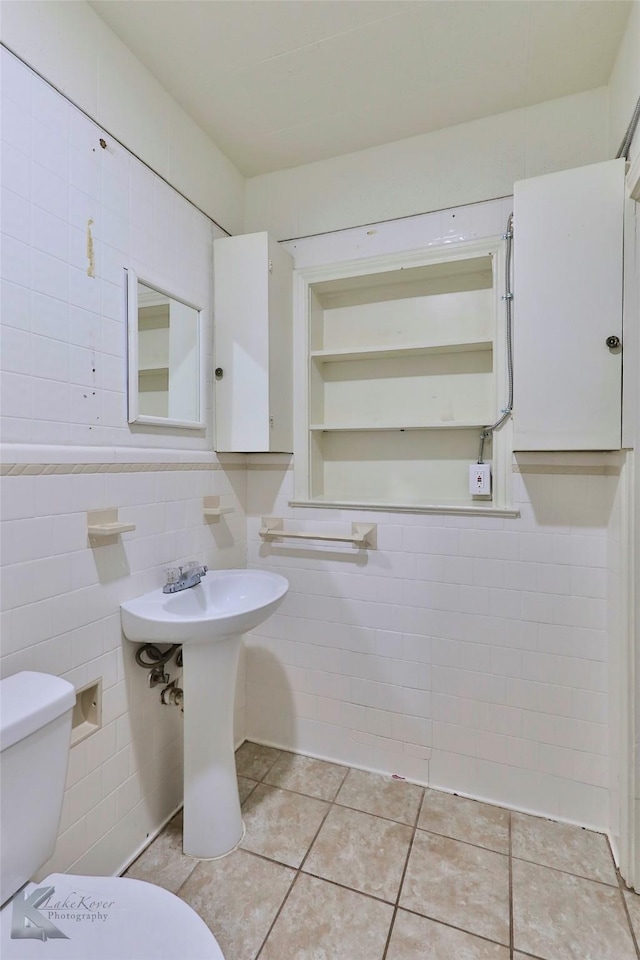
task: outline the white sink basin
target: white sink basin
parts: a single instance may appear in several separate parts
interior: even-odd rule
[[[276,610],[288,589],[288,581],[283,577],[267,570],[210,570],[198,585],[173,594],[164,594],[160,588],[121,605],[122,631],[128,639],[135,642],[159,642],[189,644],[211,641],[219,637],[243,633],[256,627]]]
[[[288,589],[288,581],[280,575],[260,570],[210,570],[198,585],[173,594],[165,594],[159,589],[120,605],[123,633],[132,642],[182,643],[182,686],[184,693],[184,815],[183,848],[185,854],[200,859],[214,859],[226,855],[238,846],[244,834],[235,767],[233,718],[237,667],[242,634],[263,622],[279,605]]]

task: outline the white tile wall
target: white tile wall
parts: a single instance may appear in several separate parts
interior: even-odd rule
[[[223,232],[48,85],[3,49],[3,111],[1,128],[3,159],[2,256],[3,302],[3,442],[154,446],[211,450],[211,432],[174,431],[160,436],[130,428],[126,421],[126,332],[124,318],[124,267],[133,267],[143,278],[160,279],[172,292],[203,305],[207,327],[206,368],[211,370],[211,241]],[[95,250],[95,277],[88,276],[87,231],[90,225]],[[211,382],[207,384],[207,423],[211,423]]]
[[[60,837],[53,858],[43,869],[109,874],[119,870],[180,803],[182,795],[182,718],[178,710],[161,706],[158,690],[147,689],[146,672],[133,663],[134,648],[121,635],[119,604],[163,583],[163,568],[194,556],[213,568],[245,565],[244,468],[222,467],[212,453],[209,432],[132,430],[127,424],[123,268],[128,265],[203,304],[207,336],[207,369],[211,369],[211,238],[217,233],[211,222],[6,51],[2,49],[3,91],[2,320],[3,462],[34,465],[0,480],[2,587],[0,603],[2,623],[2,676],[29,669],[63,675],[78,687],[101,677],[103,686],[103,728],[71,750]],[[137,524],[114,544],[89,547],[86,531],[86,510],[117,506],[121,519]],[[210,525],[203,520],[202,497],[217,493],[235,512]],[[241,667],[238,684],[236,733],[244,736],[244,673]],[[96,277],[87,276],[87,221],[94,237]]]
[[[60,4],[33,0],[29,3],[11,2],[3,4],[2,31],[4,44],[114,135],[133,152],[219,223],[235,233],[242,229],[244,190],[244,179],[236,168],[86,2]],[[94,172],[80,158],[69,157],[74,182],[87,194],[95,180]],[[59,131],[56,114],[54,110],[38,120],[55,135]],[[18,68],[15,60],[9,63],[3,83],[7,83]],[[30,110],[30,98],[22,97],[21,104]]]
[[[3,677],[22,670],[38,670],[64,676],[78,687],[101,677],[103,685],[103,730],[72,748],[60,837],[54,857],[44,870],[73,869],[95,874],[116,872],[182,800],[182,719],[179,711],[160,706],[158,690],[147,689],[146,672],[134,664],[134,646],[121,637],[119,603],[161,585],[165,567],[194,556],[213,567],[235,567],[245,565],[245,523],[241,500],[244,470],[221,469],[212,463],[209,469],[86,474],[4,476],[0,481],[2,560],[2,655],[0,669]],[[136,531],[122,535],[118,544],[89,547],[86,532],[86,509],[119,503],[121,519],[136,523]],[[201,497],[215,493],[237,510],[218,524],[204,523]],[[244,712],[244,674],[239,672],[236,733],[242,739]],[[173,665],[172,678],[180,675]]]
[[[607,662],[606,601],[601,597],[607,562],[607,532],[613,477],[574,471],[514,474],[514,497],[521,519],[396,515],[290,508],[292,470],[253,463],[248,472],[248,557],[250,565],[273,568],[290,578],[291,588],[278,612],[250,636],[247,665],[247,735],[251,738],[353,764],[602,829],[608,822]],[[265,544],[257,537],[261,515],[285,516],[321,530],[334,521],[370,520],[378,524],[378,549],[359,559],[351,547],[328,549],[318,545]]]

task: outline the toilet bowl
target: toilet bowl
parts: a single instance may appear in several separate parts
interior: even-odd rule
[[[60,960],[224,960],[222,952],[207,925],[185,902],[162,888],[143,881],[116,877],[91,877],[63,874],[51,874],[38,883],[29,883],[21,893],[26,901],[33,900],[35,891],[44,891],[36,900],[47,894],[36,915],[55,927],[57,933],[45,924],[46,944],[34,937],[15,939],[11,935],[23,921],[25,910],[11,901],[1,910],[0,957],[4,960],[28,960],[32,958]]]
[[[0,862],[0,957],[4,960],[59,958],[66,960],[225,960],[210,929],[189,905],[165,889],[143,881],[117,877],[100,877],[53,873],[38,883],[26,882],[49,859],[55,847],[63,797],[75,691],[72,685],[60,678],[32,672],[24,672],[0,681],[0,781],[2,858]]]

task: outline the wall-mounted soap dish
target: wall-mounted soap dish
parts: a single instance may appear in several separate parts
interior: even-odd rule
[[[205,496],[203,499],[203,512],[205,519],[209,522],[216,521],[223,515],[233,513],[235,508],[231,507],[222,507],[220,504],[220,496]]]
[[[87,512],[87,531],[90,538],[101,539],[116,536],[136,529],[135,524],[122,522],[118,520],[118,508],[108,508],[106,509],[97,510]]]

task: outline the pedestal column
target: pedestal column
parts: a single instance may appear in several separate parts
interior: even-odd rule
[[[186,855],[203,859],[220,857],[234,849],[241,839],[243,827],[236,775],[233,730],[235,687],[241,635],[233,635],[201,643],[183,644],[184,734],[184,819],[183,850]]]

